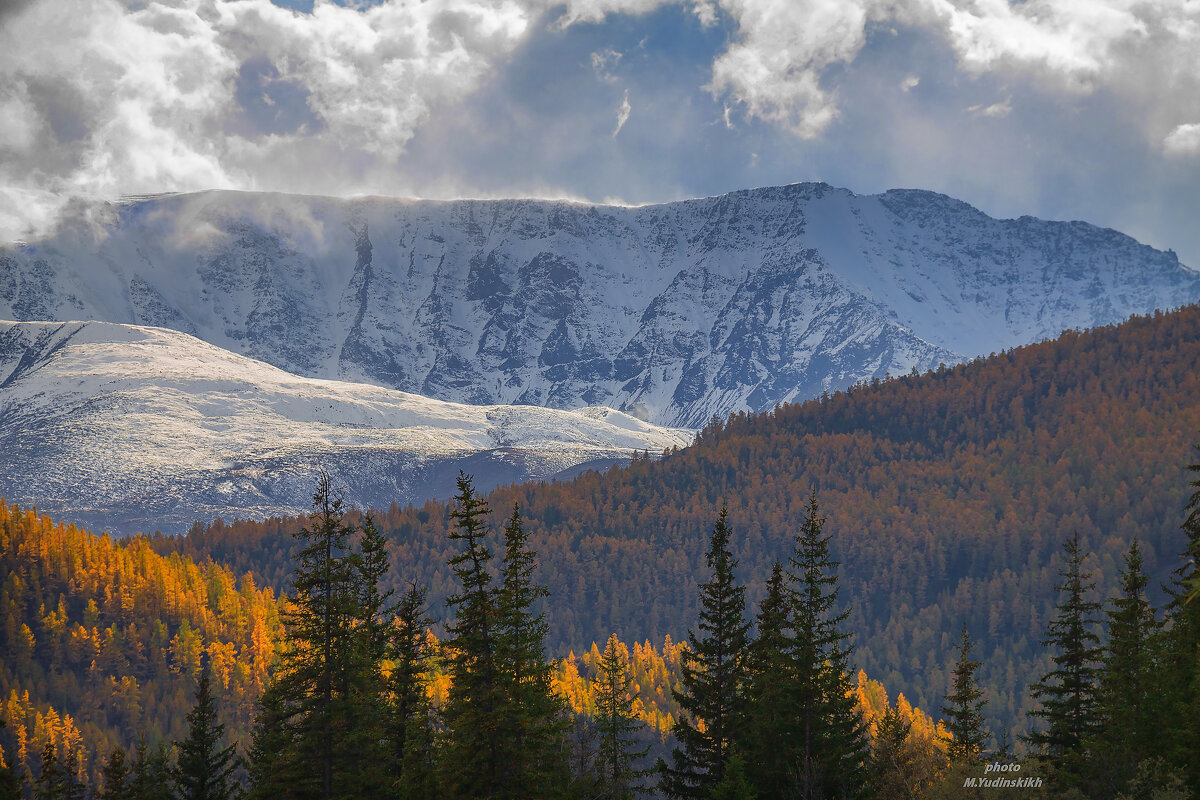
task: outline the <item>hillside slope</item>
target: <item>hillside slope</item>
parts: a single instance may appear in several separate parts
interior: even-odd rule
[[[306,512],[311,501],[311,472],[320,464],[338,483],[354,487],[348,500],[361,506],[451,497],[459,466],[479,473],[482,487],[549,477],[584,464],[627,461],[638,451],[657,451],[691,442],[692,431],[660,428],[607,408],[586,408],[568,412],[528,406],[472,406],[443,402],[370,385],[302,378],[171,330],[100,323],[0,323],[0,495],[81,523],[112,530],[184,530],[194,521],[220,515],[257,518]]]
[[[715,413],[769,410],[782,401],[804,400],[867,378],[905,374],[1053,336],[1067,328],[1095,326],[1200,300],[1200,274],[1124,235],[1082,223],[992,219],[966,204],[928,191],[895,191],[867,197],[823,184],[800,184],[637,208],[526,200],[431,202],[375,198],[353,200],[226,192],[144,198],[109,206],[82,207],[49,239],[0,247],[0,318],[31,321],[87,319],[168,327],[303,376],[365,382],[448,401],[487,405],[517,403],[564,409],[604,404],[666,426],[701,427]]]
[[[814,488],[827,518],[858,645],[857,664],[925,709],[941,702],[959,626],[965,621],[976,641],[989,696],[988,714],[1014,729],[1024,725],[1027,681],[1046,670],[1048,654],[1038,643],[1054,606],[1060,543],[1075,529],[1092,556],[1087,563],[1102,591],[1113,591],[1124,549],[1139,536],[1153,588],[1168,576],[1184,544],[1179,527],[1200,431],[1200,308],[1191,307],[1016,350],[958,367],[871,385],[762,415],[740,415],[701,432],[697,444],[657,462],[638,460],[632,466],[553,485],[532,484],[493,492],[489,499],[498,519],[519,502],[554,600],[548,609],[554,648],[600,639],[613,629],[638,640],[681,635],[697,618],[695,584],[702,579],[705,540],[721,504],[728,503],[741,574],[757,601],[772,559],[786,556],[805,501]],[[402,571],[432,585],[437,598],[446,594],[448,506],[432,503],[379,514]],[[222,524],[161,545],[204,554],[278,581],[287,555],[280,533],[298,523],[279,520],[268,525]]]

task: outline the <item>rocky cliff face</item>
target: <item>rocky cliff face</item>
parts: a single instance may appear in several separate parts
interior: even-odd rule
[[[764,409],[875,377],[930,367],[1200,298],[1200,274],[1120,233],[1079,223],[992,219],[962,202],[924,191],[896,191],[865,197],[821,184],[802,184],[639,208],[521,200],[432,202],[371,198],[353,200],[223,192],[149,198],[82,210],[49,239],[0,248],[0,316],[18,320],[97,320],[168,327],[303,376],[361,381],[443,400],[480,404],[526,404],[563,409],[604,404],[665,425],[700,427],[712,414]]]

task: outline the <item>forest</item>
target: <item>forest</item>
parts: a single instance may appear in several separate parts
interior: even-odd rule
[[[961,366],[874,383],[763,415],[713,420],[692,447],[570,482],[508,487],[480,496],[462,474],[455,501],[371,512],[345,508],[329,480],[318,474],[313,514],[300,519],[198,523],[187,536],[112,539],[0,502],[0,721],[0,798],[321,797],[961,797],[1007,785],[1022,796],[1180,799],[1200,792],[1200,601],[1195,603],[1200,511],[1191,441],[1200,431],[1193,366],[1200,361],[1200,310],[1189,308],[1055,340]]]
[[[1028,687],[1037,704],[1018,751],[1004,735],[992,740],[967,626],[949,660],[950,681],[937,722],[853,669],[854,646],[826,523],[813,492],[787,558],[773,562],[762,601],[751,607],[730,546],[734,535],[723,507],[707,539],[705,580],[698,585],[699,618],[683,644],[633,658],[615,634],[585,658],[592,680],[581,679],[576,658],[550,660],[544,647],[549,626],[534,601],[547,597],[517,504],[497,537],[487,504],[462,473],[452,515],[454,593],[445,601],[450,620],[440,641],[430,630],[428,590],[411,581],[400,597],[391,591],[386,541],[369,514],[354,524],[327,476],[319,474],[312,519],[297,534],[290,586],[281,599],[272,666],[256,685],[238,681],[237,656],[222,666],[220,642],[184,641],[192,626],[182,618],[168,647],[149,654],[195,688],[192,709],[155,709],[183,721],[183,736],[149,745],[145,723],[133,749],[117,743],[106,753],[66,716],[17,701],[3,711],[15,724],[0,758],[0,798],[176,800],[251,798],[743,798],[932,798],[974,796],[996,788],[1044,798],[1185,798],[1193,796],[1200,774],[1194,755],[1200,734],[1200,625],[1200,479],[1196,479],[1184,526],[1189,545],[1160,611],[1150,603],[1138,540],[1126,549],[1115,599],[1098,603],[1078,533],[1065,540],[1057,564],[1057,600],[1043,635],[1054,666]],[[139,596],[162,618],[196,617],[218,636],[265,629],[259,611],[270,604],[271,592],[220,605],[229,574],[210,567],[208,605],[176,578],[206,583],[196,565],[147,554],[143,541],[118,544],[6,506],[0,527],[15,557],[5,604],[16,602],[51,570],[20,569],[21,563],[51,565],[64,592],[39,627],[88,632],[68,621],[81,593],[104,593],[108,617],[135,610]],[[670,691],[674,714],[655,763],[638,678],[647,661],[656,671],[676,673]],[[34,671],[53,678],[64,653],[39,649],[29,624],[18,621],[13,645],[28,645],[4,679],[19,685]],[[258,688],[248,742],[233,735],[217,709],[245,701]],[[132,553],[150,562],[159,592],[128,576]],[[95,684],[63,699],[103,707],[107,687]],[[270,649],[253,634],[240,642],[247,661]],[[81,612],[99,628],[101,607],[90,598]],[[115,723],[127,738],[135,721],[127,716]],[[96,673],[100,650],[95,648],[87,672]]]
[[[787,553],[806,499],[815,488],[830,522],[831,550],[838,561],[859,667],[921,708],[935,708],[951,679],[946,659],[964,622],[976,644],[980,680],[996,730],[1015,742],[1035,705],[1025,684],[1051,667],[1048,652],[1039,643],[1056,595],[1056,562],[1062,542],[1076,530],[1101,596],[1115,594],[1126,548],[1138,537],[1152,601],[1165,602],[1162,589],[1187,542],[1179,526],[1188,496],[1186,470],[1200,436],[1200,307],[1187,307],[1014,350],[951,368],[874,383],[760,415],[739,415],[709,424],[692,447],[564,483],[530,484],[499,489],[486,497],[493,510],[519,505],[553,601],[544,601],[550,650],[562,653],[619,632],[626,641],[678,639],[699,614],[698,598],[686,588],[703,581],[705,536],[715,509],[726,503],[749,602],[762,600],[771,563]],[[152,537],[154,548],[218,562],[282,592],[289,574],[289,537],[305,520],[276,519],[263,522],[213,521],[181,537]],[[374,515],[397,573],[428,587],[435,609],[451,594],[452,574],[447,567],[452,504],[431,502],[418,507],[380,509]]]

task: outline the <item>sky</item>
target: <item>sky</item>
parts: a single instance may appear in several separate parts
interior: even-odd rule
[[[965,200],[993,216],[1080,219],[1123,231],[1200,269],[1200,0],[439,0],[0,0],[0,240],[29,239],[47,231],[74,197],[110,199],[149,193],[227,188],[352,196],[367,194],[436,198],[537,197],[634,204],[659,202],[817,179],[864,194],[898,187],[932,189]]]

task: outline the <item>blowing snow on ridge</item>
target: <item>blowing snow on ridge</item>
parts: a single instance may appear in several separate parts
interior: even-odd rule
[[[88,319],[168,327],[303,376],[364,382],[457,403],[533,405],[563,409],[604,404],[661,425],[699,427],[714,414],[761,410],[875,377],[924,369],[1056,335],[1064,329],[1104,324],[1200,298],[1200,276],[1175,258],[1107,228],[1034,219],[998,220],[944,195],[904,189],[866,197],[822,184],[797,184],[653,206],[626,207],[529,200],[433,202],[375,198],[352,199],[224,192],[153,197],[79,208],[51,238],[0,248],[0,316],[18,320]]]

